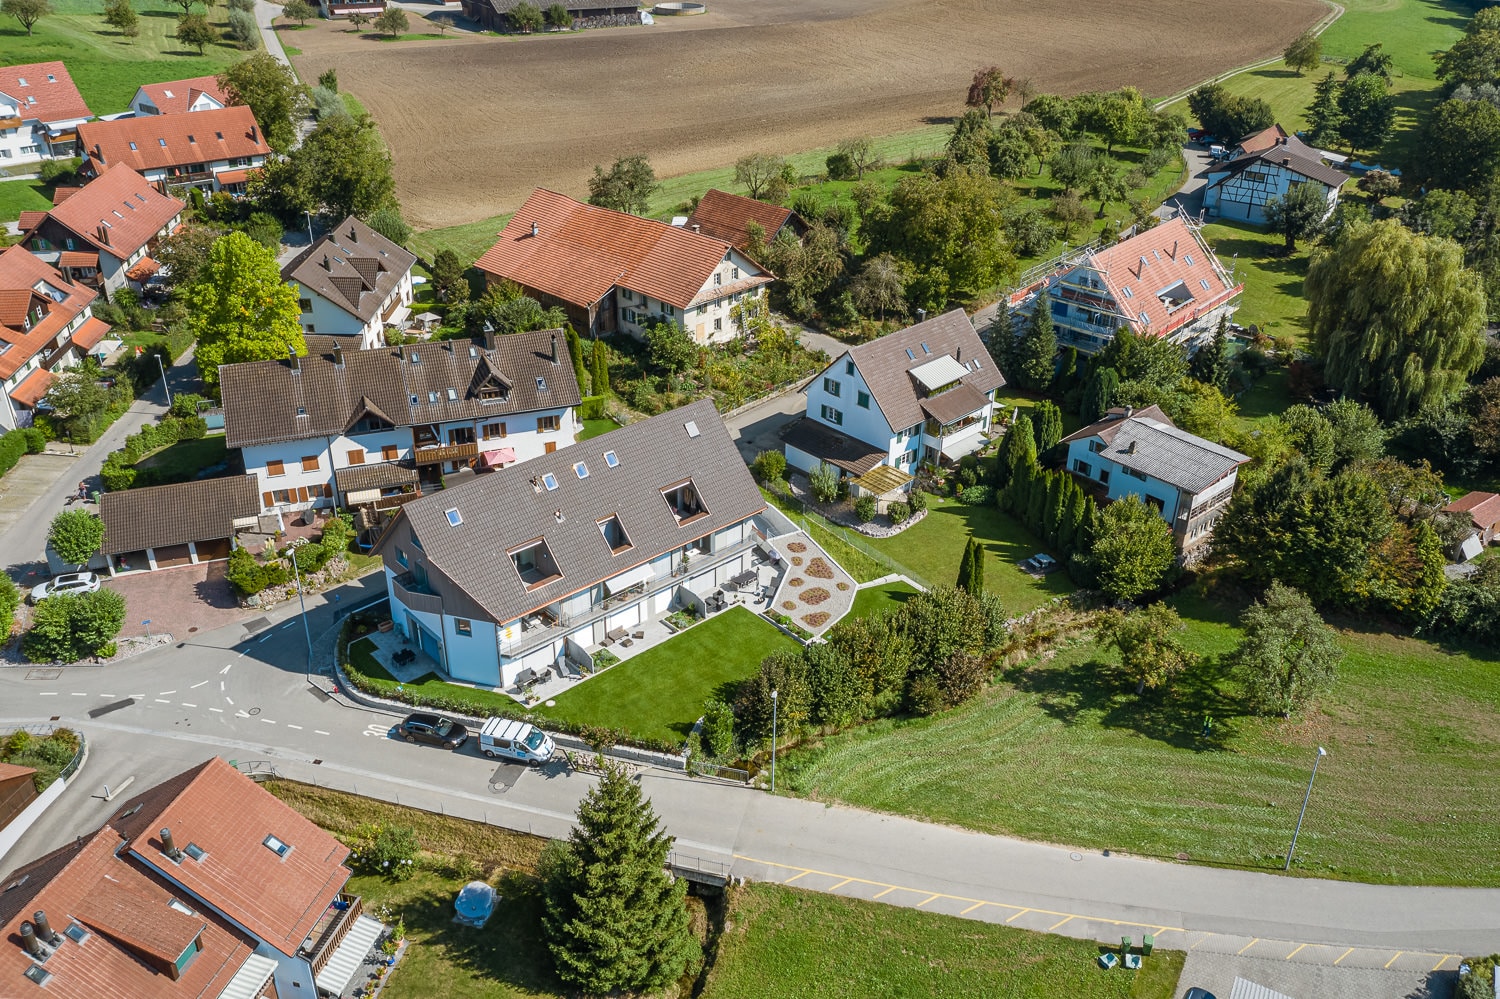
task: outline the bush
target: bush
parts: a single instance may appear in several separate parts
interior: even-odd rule
[[[854,504],[854,511],[857,519],[863,524],[873,520],[876,514],[876,501],[873,496],[865,495],[858,498]]]
[[[752,464],[752,469],[757,478],[764,483],[768,483],[785,478],[787,463],[784,453],[778,450],[769,450],[758,453]]]
[[[237,547],[231,552],[226,569],[226,578],[242,596],[249,596],[260,592],[268,586],[266,567],[256,560],[246,548]]]
[[[817,501],[824,503],[834,502],[842,495],[843,485],[838,467],[820,461],[817,466],[809,473],[810,486],[814,497]]]
[[[98,515],[83,509],[61,511],[52,519],[47,541],[62,560],[76,566],[84,566],[100,549],[104,536],[104,524]]]
[[[230,9],[227,16],[228,35],[241,50],[251,51],[259,48],[261,43],[259,31],[254,14],[249,11]]]
[[[405,881],[415,873],[415,859],[419,848],[414,827],[401,825],[391,826],[376,824],[363,824],[354,833],[350,856],[351,866],[364,873],[380,875],[392,881]]]
[[[193,393],[179,393],[173,397],[170,412],[171,416],[181,418],[192,418],[197,416],[199,405],[206,401],[204,396]]]
[[[98,653],[117,636],[124,622],[125,606],[123,598],[113,591],[101,589],[97,592],[54,596],[39,603],[33,616],[33,625],[23,641],[23,651],[32,662],[75,662]]]
[[[41,429],[31,428],[11,430],[0,437],[0,475],[4,474],[14,467],[22,455],[39,453],[45,449],[46,435]]]
[[[75,157],[64,160],[49,160],[42,163],[39,169],[39,175],[42,182],[49,185],[67,182],[73,180],[82,163],[81,158]]]
[[[608,397],[604,395],[596,395],[594,396],[586,396],[581,399],[579,406],[579,415],[582,420],[598,420],[606,417],[606,406]]]
[[[320,536],[320,543],[331,558],[348,550],[350,542],[354,535],[352,524],[352,515],[342,514],[332,518],[326,523]]]
[[[968,485],[960,491],[959,496],[960,501],[967,505],[974,505],[979,506],[990,505],[993,501],[994,494],[991,486],[984,484]]]
[[[14,628],[15,612],[22,598],[21,590],[7,577],[0,575],[0,645],[4,644],[9,637]]]
[[[827,157],[825,165],[829,181],[845,181],[856,180],[858,173],[857,167],[851,155],[846,152],[836,152]]]
[[[707,755],[717,758],[733,758],[736,747],[734,737],[734,716],[730,705],[716,698],[705,703],[700,739]]]
[[[1455,999],[1497,999],[1493,983],[1496,965],[1500,965],[1500,954],[1493,954],[1487,957],[1466,959],[1463,963],[1469,967],[1468,973],[1459,978],[1455,993]]]
[[[912,514],[923,512],[928,508],[928,501],[927,494],[919,489],[914,488],[910,491],[909,500],[910,510]]]
[[[899,524],[903,523],[911,517],[911,507],[905,502],[896,501],[889,504],[887,508],[887,514],[893,524]]]
[[[348,114],[347,106],[342,100],[338,92],[323,86],[315,86],[311,92],[311,102],[313,106],[315,118],[320,121],[342,114]]]

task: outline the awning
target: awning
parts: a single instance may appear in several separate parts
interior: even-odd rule
[[[111,325],[95,317],[89,317],[71,337],[74,346],[86,353],[99,344],[112,329]]]
[[[251,954],[225,988],[219,995],[219,999],[256,999],[261,995],[261,991],[274,973],[278,965],[276,961],[267,957]]]
[[[250,170],[240,169],[242,170],[229,170],[220,172],[214,176],[220,186],[246,183]]]
[[[910,374],[929,391],[962,379],[970,371],[950,355],[944,355],[910,369]]]
[[[411,313],[410,307],[398,304],[390,310],[383,320],[386,325],[397,326],[405,320]]]
[[[882,464],[877,466],[865,475],[854,480],[855,485],[877,496],[881,496],[901,489],[913,480],[913,476],[893,466]]]
[[[376,502],[382,497],[382,489],[367,489],[365,490],[351,491],[346,494],[345,499],[346,503],[351,506]]]
[[[147,256],[142,258],[126,272],[127,279],[134,281],[143,281],[160,271],[162,265],[151,257]]]
[[[38,367],[10,392],[10,398],[28,408],[34,408],[46,394],[57,377],[50,371]]]
[[[98,269],[100,265],[99,252],[69,251],[64,250],[59,254],[58,267],[85,268],[91,268]]]
[[[945,444],[941,450],[942,457],[955,461],[978,450],[985,442],[985,438],[978,432]]]
[[[368,916],[360,915],[314,981],[317,988],[333,995],[341,995],[362,964],[365,957],[377,942],[384,930],[383,924]]]
[[[617,576],[604,582],[606,593],[617,594],[649,579],[654,575],[650,563],[646,563]]]
[[[506,447],[495,450],[482,452],[481,457],[482,463],[488,467],[495,467],[517,461],[514,448]]]

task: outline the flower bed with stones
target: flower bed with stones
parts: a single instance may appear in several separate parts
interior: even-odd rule
[[[801,602],[810,606],[815,606],[824,602],[830,598],[830,594],[828,590],[822,587],[814,587],[803,591],[800,595]]]
[[[829,620],[830,614],[826,612],[817,612],[805,615],[801,618],[802,622],[811,628],[819,628]]]
[[[805,571],[810,576],[820,579],[829,580],[834,578],[835,574],[831,566],[822,557],[814,557],[808,565]]]

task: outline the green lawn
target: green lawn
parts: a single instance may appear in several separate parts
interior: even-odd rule
[[[51,192],[49,187],[38,180],[15,180],[0,182],[0,220],[11,221],[18,219],[22,211],[46,211],[52,208]]]
[[[885,615],[893,612],[919,591],[904,582],[900,581],[859,589],[848,616],[858,618],[876,614]]]
[[[1054,658],[1020,667],[973,702],[939,718],[880,722],[795,754],[784,767],[789,787],[805,794],[997,833],[1164,858],[1279,871],[1317,745],[1327,747],[1292,869],[1300,874],[1377,883],[1491,885],[1500,880],[1500,856],[1495,853],[1492,802],[1500,792],[1500,676],[1492,657],[1360,629],[1340,632],[1347,655],[1337,687],[1310,710],[1287,721],[1245,715],[1222,661],[1239,638],[1230,607],[1185,595],[1173,601],[1189,623],[1184,642],[1206,658],[1167,693],[1136,697],[1133,684],[1113,674],[1117,656],[1083,640],[1063,649]],[[1201,734],[1205,715],[1214,719],[1210,736]]]
[[[583,428],[576,439],[580,442],[591,439],[620,428],[618,424],[613,420],[605,418],[592,420],[582,420]]]
[[[138,461],[136,467],[141,470],[151,469],[150,484],[157,485],[190,481],[208,469],[224,463],[230,459],[225,445],[226,437],[220,434],[196,439],[183,440],[154,452]]]
[[[1258,227],[1242,223],[1217,222],[1203,226],[1202,235],[1228,269],[1233,268],[1235,280],[1244,284],[1243,300],[1234,320],[1245,326],[1255,325],[1270,336],[1292,336],[1301,347],[1307,340],[1307,302],[1303,295],[1303,284],[1308,264],[1308,246],[1304,243],[1298,245],[1296,253],[1289,257],[1280,255],[1284,239]]]
[[[950,498],[929,497],[929,514],[919,523],[888,539],[868,539],[873,548],[914,571],[918,577],[932,584],[952,584],[968,538],[976,537],[983,542],[986,555],[985,587],[1000,597],[1008,614],[1022,614],[1048,601],[1054,596],[1069,593],[1076,589],[1064,571],[1057,571],[1039,580],[1020,571],[1015,564],[1034,554],[1050,550],[1046,544],[1033,537],[1013,519],[993,505],[969,506]]]
[[[144,84],[215,74],[247,55],[229,44],[210,45],[201,56],[194,50],[179,44],[173,36],[181,10],[160,0],[142,0],[134,5],[139,18],[140,35],[128,40],[103,23],[100,5],[92,0],[52,0],[53,14],[38,21],[31,37],[11,17],[0,19],[0,65],[63,60],[86,103],[96,116],[125,110],[138,87]],[[209,19],[222,30],[225,26],[227,7],[209,7]]]
[[[538,715],[581,724],[619,728],[643,738],[680,742],[685,739],[709,698],[729,699],[730,686],[756,672],[762,658],[774,651],[795,649],[798,643],[741,606],[692,627],[663,644],[636,655],[558,696],[555,706],[540,705],[534,709]]]

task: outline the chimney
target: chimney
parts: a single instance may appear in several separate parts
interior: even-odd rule
[[[329,256],[325,253],[320,264],[325,271],[331,271],[331,262]]]
[[[351,242],[357,242],[357,233],[355,228],[352,224],[348,234],[348,235]]]
[[[164,827],[159,832],[164,854],[170,859],[174,861],[180,861],[182,853],[176,848],[170,828]]]
[[[61,943],[61,936],[52,928],[44,910],[37,910],[33,915],[36,934],[40,939],[55,947]]]
[[[344,365],[343,351],[341,345],[335,343],[332,350],[333,362],[336,366],[342,368]]]
[[[1137,442],[1133,440],[1128,444],[1126,453],[1132,455],[1136,453]]]
[[[539,228],[537,223],[533,222],[530,228],[530,236],[535,237],[539,235]]]
[[[1122,418],[1126,419],[1130,419],[1133,414],[1134,410],[1133,406],[1130,406],[1126,408]]]
[[[97,234],[99,237],[101,242],[107,245],[110,243],[109,236],[109,227],[105,224],[102,221],[97,230]]]
[[[918,321],[919,323],[925,321],[927,310],[921,308],[916,309]]]
[[[300,373],[300,359],[294,348],[289,346],[288,350],[291,370],[294,374]],[[163,830],[164,836],[164,841],[166,841],[169,830]]]
[[[691,226],[692,231],[696,234],[701,233],[701,225],[697,223],[693,223]]]
[[[251,141],[259,142],[258,129],[256,125],[252,124],[249,131],[249,137],[253,140]]]
[[[550,338],[551,342],[551,361],[555,366],[558,362],[557,335],[553,333]]]
[[[961,357],[962,349],[961,345],[955,349],[955,360],[961,363],[962,359]]]
[[[32,923],[28,921],[21,923],[20,932],[22,944],[28,955],[38,961],[44,961],[48,955],[46,950],[36,935]]]

